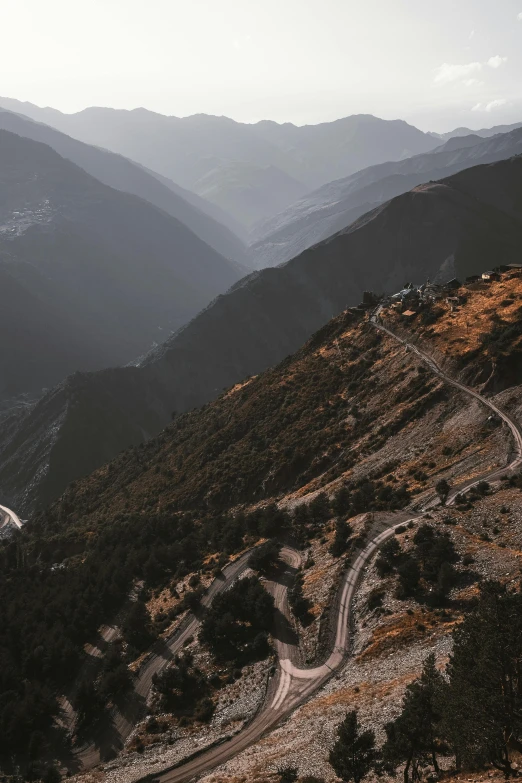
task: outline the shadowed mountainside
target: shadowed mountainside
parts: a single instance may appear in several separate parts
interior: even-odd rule
[[[0,400],[25,392],[36,394],[76,370],[88,370],[128,362],[183,325],[213,298],[242,276],[237,265],[215,252],[179,221],[143,200],[104,185],[47,146],[0,129],[0,276],[2,280],[0,319],[3,346],[0,361]]]
[[[172,411],[179,413],[201,405],[216,397],[221,389],[272,366],[299,347],[314,332],[348,304],[356,304],[365,288],[380,291],[398,290],[407,280],[422,282],[427,278],[461,276],[484,270],[494,263],[519,261],[522,244],[522,157],[468,170],[446,180],[419,187],[378,208],[332,238],[308,250],[282,267],[252,274],[215,301],[173,337],[146,357],[139,367],[76,375],[40,401],[34,408],[15,413],[4,426],[0,483],[4,496],[13,498],[18,509],[42,503],[58,495],[70,481],[96,467],[127,446],[141,441],[167,423]],[[40,471],[35,481],[29,481],[39,466]]]
[[[252,263],[258,267],[275,266],[294,257],[310,246],[325,239],[348,225],[370,209],[424,182],[449,176],[469,167],[509,158],[522,152],[522,128],[484,140],[478,136],[451,139],[431,153],[419,155],[399,162],[388,162],[359,171],[349,177],[329,183],[292,205],[288,209],[257,227],[251,236]]]
[[[247,264],[247,253],[243,242],[222,223],[227,220],[226,212],[221,213],[219,209],[164,177],[160,177],[118,154],[89,145],[72,138],[49,126],[0,108],[0,128],[49,145],[60,155],[76,164],[104,184],[114,188],[143,198],[166,212],[183,223],[212,248],[225,257],[240,264]]]

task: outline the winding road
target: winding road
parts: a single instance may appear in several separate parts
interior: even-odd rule
[[[170,639],[158,641],[151,649],[150,654],[141,666],[130,697],[125,698],[120,706],[113,709],[107,720],[101,724],[93,741],[76,750],[75,757],[83,769],[89,769],[103,761],[114,757],[121,749],[138,722],[143,719],[146,713],[146,701],[152,687],[154,675],[159,673],[182,649],[187,640],[197,632],[200,620],[192,613],[186,617]],[[214,579],[201,601],[203,606],[209,606],[217,594],[227,589],[248,566],[249,550],[223,568],[221,575]],[[118,629],[113,626],[104,626],[101,633],[103,642],[110,642],[119,634]],[[70,729],[75,719],[73,710],[69,718]],[[93,654],[98,657],[95,646]]]
[[[522,427],[511,415],[504,411],[491,400],[482,395],[472,388],[452,378],[446,374],[431,356],[413,344],[402,338],[378,321],[380,307],[370,322],[373,326],[398,342],[424,362],[434,374],[453,387],[473,397],[489,409],[507,425],[512,435],[514,450],[512,459],[508,465],[487,475],[489,481],[497,480],[507,472],[513,472],[522,466]],[[474,486],[486,477],[482,477],[453,491],[449,496],[448,503],[453,503],[457,494]]]
[[[144,777],[143,781],[152,779],[166,783],[182,783],[210,771],[238,754],[270,732],[288,715],[305,702],[345,665],[350,652],[351,642],[351,605],[355,591],[367,565],[380,546],[393,535],[398,526],[419,520],[438,500],[432,500],[413,516],[411,511],[392,515],[374,524],[368,535],[369,542],[354,555],[354,560],[344,576],[337,598],[338,612],[334,644],[329,657],[320,665],[309,669],[301,665],[299,647],[290,625],[275,629],[274,640],[279,664],[269,683],[264,702],[257,714],[237,733],[220,741],[167,769]],[[522,464],[522,430],[518,422],[489,399],[447,375],[430,356],[377,321],[378,311],[370,321],[372,325],[414,353],[441,379],[477,400],[490,409],[506,423],[513,437],[513,455],[508,466],[452,489],[446,504],[452,506],[457,495],[468,490],[482,480],[495,481],[508,472],[518,469]],[[141,670],[135,688],[135,695],[139,705],[139,711],[114,712],[113,723],[117,743],[112,745],[113,750],[119,750],[134,726],[139,713],[143,714],[146,699],[151,687],[153,674],[161,670],[182,647],[185,641],[196,632],[199,620],[191,614],[173,637],[161,647],[157,645]],[[301,562],[301,554],[287,545],[282,549],[281,556],[287,565],[286,576],[279,581],[270,581],[265,584],[274,597],[278,619],[283,622],[291,616],[287,596],[291,577]],[[210,604],[214,596],[228,587],[248,566],[248,551],[224,569],[222,578],[215,579],[202,602],[206,605]],[[84,768],[94,766],[103,756],[103,749],[90,745],[79,753]]]

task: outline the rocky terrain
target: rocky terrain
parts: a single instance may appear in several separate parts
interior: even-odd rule
[[[511,447],[505,428],[490,419],[487,409],[433,377],[417,358],[388,337],[381,338],[363,317],[347,312],[335,319],[290,360],[275,369],[227,391],[218,401],[173,423],[155,443],[144,447],[138,463],[133,450],[75,486],[47,513],[48,524],[66,522],[69,542],[85,534],[98,535],[105,522],[139,510],[150,518],[162,508],[194,510],[212,504],[219,512],[275,501],[293,514],[296,526],[302,510],[308,514],[321,494],[336,503],[341,487],[362,488],[372,481],[372,495],[361,501],[362,511],[348,520],[352,538],[362,535],[375,518],[387,517],[375,498],[391,498],[402,486],[410,497],[398,504],[414,511],[434,496],[434,485],[443,477],[452,487],[476,479],[508,463]],[[398,715],[404,688],[418,676],[429,652],[435,651],[438,667],[444,669],[451,651],[451,634],[472,606],[480,584],[489,578],[518,589],[522,563],[522,506],[520,488],[509,482],[507,474],[499,483],[468,494],[449,507],[435,506],[414,524],[404,525],[395,535],[403,553],[411,552],[415,536],[422,523],[448,535],[457,554],[456,581],[443,608],[434,608],[418,598],[399,596],[397,577],[380,573],[376,556],[367,569],[355,599],[351,657],[344,669],[269,735],[203,779],[213,783],[273,780],[279,768],[295,765],[302,777],[313,775],[328,781],[336,779],[327,761],[337,725],[349,708],[357,708],[363,725],[374,727],[381,742],[384,724]],[[432,306],[439,312],[435,323],[421,316],[412,323],[390,308],[384,312],[385,321],[421,343],[456,373],[492,390],[495,402],[518,419],[522,418],[521,378],[509,372],[509,367],[521,369],[517,357],[521,342],[519,310],[522,294],[520,273],[506,273],[498,283],[471,283],[459,290],[460,306],[443,299]],[[210,725],[182,727],[166,715],[158,714],[159,730],[146,720],[130,738],[121,757],[104,765],[101,771],[77,777],[83,782],[99,779],[129,783],[172,764],[220,738],[237,732],[261,704],[268,667],[257,663],[221,689]],[[330,608],[343,562],[331,552],[337,530],[330,511],[303,550],[303,595],[310,605],[310,623],[294,619],[303,658],[309,665],[322,658]],[[180,602],[193,577],[189,574],[156,591],[147,606],[156,621]],[[301,426],[320,461],[307,457],[290,472],[279,469],[291,442],[298,451]],[[216,665],[195,636],[186,642],[200,669],[211,675]],[[166,638],[174,632],[182,616],[162,631]],[[270,443],[268,456],[254,448],[260,442]],[[223,494],[212,481],[219,474]],[[248,431],[239,422],[249,421]]]
[[[239,736],[262,705],[276,659],[270,656],[239,666],[219,660],[202,638],[197,623],[185,631],[187,619],[226,561],[270,536],[290,540],[300,551],[300,589],[306,612],[290,596],[292,634],[299,640],[297,656],[306,667],[320,664],[330,647],[334,605],[341,576],[359,542],[377,524],[395,519],[395,542],[401,557],[414,557],[420,534],[443,537],[455,563],[442,600],[429,598],[439,583],[422,581],[422,590],[407,592],[400,570],[382,566],[380,552],[369,562],[354,598],[350,657],[344,667],[274,729],[203,779],[214,782],[277,780],[277,769],[296,767],[300,775],[335,780],[328,758],[337,726],[348,709],[357,708],[362,725],[375,728],[379,744],[384,738],[384,724],[399,715],[404,689],[418,677],[429,652],[435,652],[437,667],[444,669],[452,649],[452,635],[472,609],[481,584],[490,578],[517,590],[521,581],[522,509],[519,479],[501,471],[512,457],[513,444],[506,428],[481,402],[447,384],[410,350],[375,328],[362,310],[348,309],[328,323],[295,354],[272,369],[226,390],[215,402],[178,417],[154,440],[126,451],[105,466],[70,486],[62,498],[26,526],[18,540],[0,553],[8,579],[1,589],[17,584],[19,623],[39,582],[49,603],[57,580],[67,582],[73,616],[61,634],[88,621],[91,631],[78,661],[93,654],[93,629],[114,620],[107,607],[120,606],[129,594],[146,598],[143,610],[157,641],[153,651],[134,649],[126,619],[96,646],[94,682],[104,677],[106,649],[124,656],[125,666],[140,677],[164,645],[173,645],[178,633],[182,645],[168,666],[187,666],[206,694],[193,713],[165,710],[161,688],[154,679],[145,690],[137,724],[93,771],[76,775],[77,781],[105,780],[129,783],[176,763],[219,740]],[[494,282],[471,282],[422,304],[413,318],[386,303],[380,314],[383,322],[434,356],[450,372],[492,396],[493,401],[519,421],[522,417],[520,376],[522,273],[508,269]],[[443,479],[453,492],[450,505],[439,504],[435,489]],[[78,760],[92,758],[81,744],[76,762],[63,760],[63,767],[79,773]],[[62,641],[53,656],[85,631],[75,630],[70,642]],[[84,606],[87,593],[96,598],[88,612]],[[269,589],[278,583],[271,575],[262,578]],[[471,482],[477,486],[459,494],[458,488]],[[490,484],[480,479],[493,473],[498,477]]]

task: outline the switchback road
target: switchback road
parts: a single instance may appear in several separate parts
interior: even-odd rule
[[[394,534],[396,526],[421,519],[424,515],[424,511],[413,516],[403,515],[400,520],[396,515],[374,527],[370,535],[370,541],[356,556],[341,585],[335,642],[328,658],[322,665],[312,668],[301,668],[298,662],[299,653],[297,644],[275,640],[279,661],[279,667],[269,687],[264,705],[255,718],[237,734],[222,742],[169,769],[151,776],[162,783],[181,783],[206,773],[229,760],[265,735],[299,706],[305,702],[331,677],[344,666],[350,651],[351,606],[354,593],[365,569],[379,547]],[[513,438],[513,455],[508,466],[462,485],[450,493],[446,504],[453,505],[458,493],[465,492],[482,480],[494,481],[507,472],[517,470],[522,464],[522,430],[518,422],[489,399],[447,375],[429,355],[374,320],[371,324],[402,344],[407,350],[412,351],[441,379],[476,399],[489,408],[507,424]],[[290,620],[285,589],[272,589],[277,608]],[[282,556],[294,569],[299,560],[299,555],[287,547],[282,552]],[[425,508],[433,506],[431,501]]]

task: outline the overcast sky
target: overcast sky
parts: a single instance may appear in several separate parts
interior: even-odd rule
[[[386,118],[404,118],[425,130],[443,131],[462,125],[478,128],[522,120],[522,0],[259,0],[1,0],[0,95],[74,112],[91,105],[130,108],[142,106],[161,113],[182,116],[201,112],[222,115],[248,122],[266,118],[300,124],[327,121],[356,113],[370,113]]]

